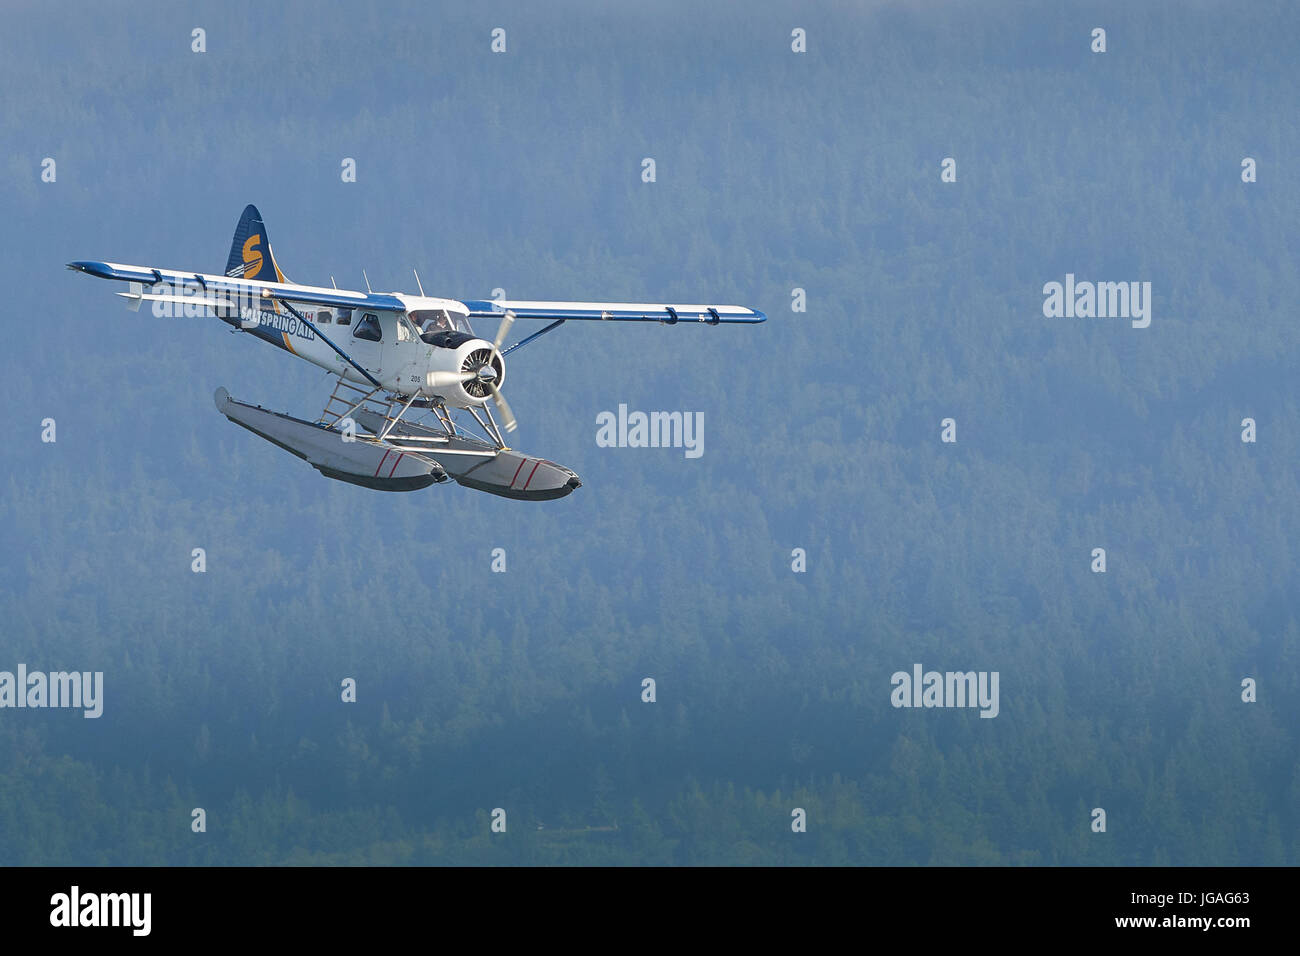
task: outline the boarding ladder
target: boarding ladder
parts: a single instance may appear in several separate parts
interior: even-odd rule
[[[383,390],[357,385],[347,381],[340,376],[331,395],[327,400],[318,422],[327,427],[333,427],[344,418],[350,416],[357,408],[366,407],[386,417],[392,416],[394,403],[390,397],[376,397]]]

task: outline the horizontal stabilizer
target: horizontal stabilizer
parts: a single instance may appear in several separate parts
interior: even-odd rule
[[[140,293],[129,292],[118,292],[114,294],[128,300],[128,305],[133,311],[137,311],[142,301],[157,302],[164,302],[208,308],[215,310],[236,310],[236,305],[228,299],[168,294]]]

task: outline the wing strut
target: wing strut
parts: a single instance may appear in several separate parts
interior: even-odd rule
[[[503,357],[514,350],[523,346],[563,324],[567,319],[557,319],[540,330],[530,335],[506,349],[501,353]]]

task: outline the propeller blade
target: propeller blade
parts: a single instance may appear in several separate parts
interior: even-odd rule
[[[516,317],[512,311],[507,310],[500,325],[495,339],[493,345],[494,349],[499,351],[501,345],[505,339]]]
[[[502,423],[505,431],[510,432],[514,431],[517,426],[517,422],[508,404],[498,388],[493,383],[488,383],[487,386],[497,406],[502,418]]]

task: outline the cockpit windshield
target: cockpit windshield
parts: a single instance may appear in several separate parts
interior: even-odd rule
[[[433,333],[445,331],[457,331],[472,335],[473,331],[469,324],[467,317],[460,313],[439,309],[428,309],[409,311],[409,317],[422,334]]]

